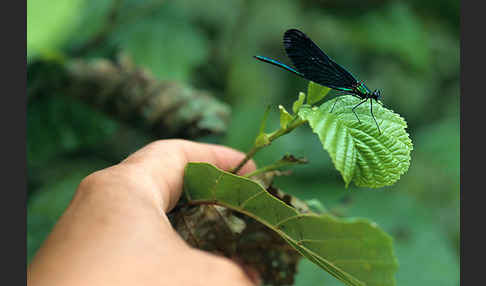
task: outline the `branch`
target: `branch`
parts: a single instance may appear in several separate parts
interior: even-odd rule
[[[159,81],[147,70],[135,66],[127,57],[121,56],[116,63],[103,59],[89,60],[71,60],[64,63],[42,60],[28,65],[28,96],[29,102],[38,96],[43,96],[56,93],[79,98],[88,104],[125,122],[147,130],[158,138],[181,137],[190,139],[214,133],[220,133],[226,130],[230,112],[229,106],[216,100],[209,92],[194,89],[176,82],[164,81]]]

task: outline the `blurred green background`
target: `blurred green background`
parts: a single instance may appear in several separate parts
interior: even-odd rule
[[[459,235],[460,146],[459,103],[460,86],[459,1],[391,1],[387,0],[267,1],[220,0],[133,1],[28,0],[27,25],[28,70],[36,59],[111,58],[119,51],[129,54],[137,64],[151,70],[159,80],[173,80],[198,89],[207,90],[232,108],[231,122],[225,134],[202,137],[197,140],[222,144],[247,151],[252,144],[267,104],[273,107],[267,127],[273,129],[278,127],[278,103],[290,109],[299,91],[305,91],[308,82],[289,73],[255,60],[252,55],[264,55],[289,63],[282,46],[282,35],[288,28],[298,28],[311,37],[325,52],[373,89],[381,88],[385,105],[406,119],[414,146],[410,169],[394,186],[381,189],[345,188],[342,179],[316,137],[308,127],[301,128],[275,142],[256,156],[257,164],[271,163],[287,152],[310,159],[309,165],[294,167],[292,176],[278,178],[276,186],[303,199],[316,199],[337,215],[366,217],[376,222],[393,237],[395,250],[400,266],[396,276],[398,285],[459,285]],[[116,163],[151,140],[149,136],[65,94],[47,94],[32,99],[28,93],[27,120],[28,214],[28,261],[32,257],[68,203],[81,179],[92,172]],[[302,260],[295,285],[341,285],[335,279],[307,261]],[[100,34],[103,40],[88,46]],[[89,47],[80,54],[80,47]]]

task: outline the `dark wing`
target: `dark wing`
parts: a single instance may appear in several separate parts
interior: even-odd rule
[[[304,75],[305,78],[309,80],[328,87],[336,89],[343,88],[351,88],[358,82],[351,74],[342,67],[330,59],[312,40],[299,30],[291,29],[285,32],[283,41],[286,52],[288,56],[291,60],[296,70]]]

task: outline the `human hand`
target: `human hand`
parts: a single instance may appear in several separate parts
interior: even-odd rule
[[[227,285],[259,285],[259,278],[255,272],[244,269],[231,260],[192,248],[174,231],[166,215],[173,208],[180,197],[182,191],[184,167],[189,162],[209,162],[227,171],[235,166],[244,158],[244,154],[227,147],[173,139],[157,141],[148,145],[131,155],[119,164],[91,174],[81,182],[70,204],[34,258],[28,269],[27,278],[28,285]],[[254,163],[250,160],[239,173],[246,173],[255,169]]]

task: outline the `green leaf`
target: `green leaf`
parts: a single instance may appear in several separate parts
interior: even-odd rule
[[[282,105],[279,105],[278,107],[280,111],[280,125],[282,129],[285,129],[290,121],[292,121],[293,117],[294,116],[290,115]]]
[[[393,184],[408,170],[410,162],[410,155],[413,145],[406,130],[407,124],[399,115],[377,104],[373,104],[373,112],[382,132],[380,133],[371,115],[369,102],[364,103],[355,109],[356,114],[360,118],[361,124],[356,118],[351,109],[361,101],[353,96],[340,96],[332,113],[330,111],[335,100],[325,102],[319,107],[310,107],[304,106],[299,110],[299,115],[302,119],[307,120],[313,131],[317,133],[323,146],[329,153],[336,168],[341,174],[347,187],[352,180],[358,186],[377,188]]]
[[[297,113],[301,106],[303,105],[305,98],[306,95],[302,92],[299,93],[299,97],[293,104],[293,105],[292,109],[294,113]]]
[[[194,68],[205,62],[209,52],[207,39],[202,31],[191,26],[189,20],[185,19],[180,10],[169,2],[168,5],[164,5],[164,9],[156,9],[150,17],[141,17],[138,21],[126,23],[118,29],[114,39],[120,47],[128,52],[133,58],[136,64],[148,68],[159,79],[164,79],[179,81],[188,81]]]
[[[206,203],[212,203],[229,208],[253,218],[268,227],[279,235],[301,254],[341,281],[349,285],[365,285],[372,286],[395,285],[394,275],[397,269],[397,261],[393,253],[391,237],[378,228],[376,224],[364,219],[339,219],[327,214],[318,215],[312,213],[302,214],[270,194],[256,182],[221,170],[208,163],[188,163],[185,168],[184,183],[185,194],[191,204]]]
[[[307,96],[307,104],[311,105],[319,101],[325,97],[329,92],[331,89],[329,88],[310,81],[308,85]]]
[[[79,16],[83,2],[79,0],[67,1],[62,0],[42,1],[29,0],[27,3],[27,53],[28,57],[33,57],[40,53],[56,53],[69,37],[71,32],[75,29],[79,21]]]

